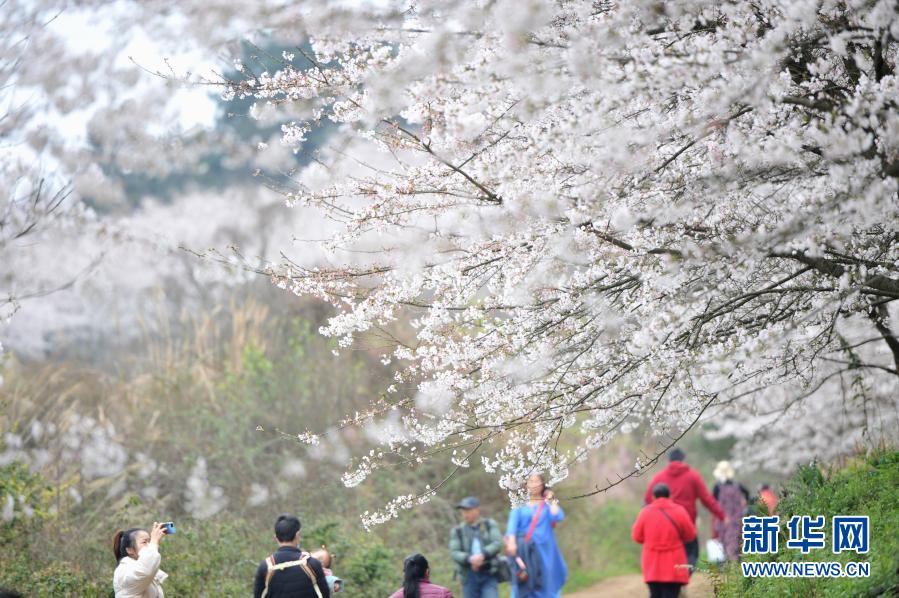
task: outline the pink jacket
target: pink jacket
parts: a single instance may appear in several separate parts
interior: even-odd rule
[[[421,598],[453,598],[452,592],[447,588],[431,583],[428,581],[421,581],[419,585],[420,593]],[[390,598],[404,598],[404,590],[401,588],[391,595]]]

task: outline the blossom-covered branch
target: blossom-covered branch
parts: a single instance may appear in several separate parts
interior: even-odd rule
[[[566,477],[569,465],[623,432],[645,423],[658,434],[680,434],[710,405],[720,416],[744,418],[760,396],[776,397],[780,410],[831,376],[861,376],[871,401],[883,401],[899,389],[892,303],[899,295],[897,228],[899,176],[899,89],[895,74],[899,33],[897,6],[891,1],[571,2],[422,2],[328,21],[325,9],[310,11],[311,67],[286,62],[277,73],[250,73],[229,84],[227,95],[256,96],[259,104],[291,102],[306,108],[309,119],[285,124],[285,142],[295,144],[305,130],[328,118],[342,126],[334,147],[299,175],[288,202],[317,208],[337,224],[326,243],[334,255],[330,266],[310,267],[286,261],[267,270],[276,284],[295,293],[322,297],[338,309],[323,331],[348,347],[354,339],[403,316],[411,318],[415,340],[394,347],[397,383],[418,385],[413,401],[397,401],[382,435],[388,455],[490,439],[478,458],[511,490],[533,469],[547,470],[552,481]],[[382,458],[362,458],[346,478],[356,484],[379,466]],[[846,349],[874,332],[883,342]]]

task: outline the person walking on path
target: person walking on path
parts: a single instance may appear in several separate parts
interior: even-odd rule
[[[506,533],[507,553],[528,566],[526,582],[512,583],[512,598],[558,598],[567,578],[567,566],[558,546],[554,532],[555,525],[565,519],[565,515],[553,493],[546,485],[544,477],[539,474],[532,474],[527,481],[528,503],[511,510]],[[527,564],[534,560],[538,561],[534,565]],[[535,565],[539,571],[534,570]]]
[[[420,552],[407,557],[404,562],[403,587],[392,594],[389,598],[453,598],[452,592],[447,588],[434,584],[429,581],[430,572],[428,560]]]
[[[463,521],[452,529],[450,535],[449,548],[452,559],[456,562],[462,583],[464,598],[498,598],[498,576],[503,545],[503,538],[498,525],[493,519],[481,517],[480,502],[475,496],[464,497],[457,506]]]
[[[254,598],[330,598],[330,592],[321,563],[299,548],[301,522],[293,515],[284,514],[277,517],[274,528],[275,538],[279,545],[277,551],[262,561],[257,569],[254,586]]]
[[[113,586],[115,598],[164,598],[164,593],[161,585],[168,576],[160,569],[161,561],[159,546],[166,534],[163,523],[154,522],[150,531],[138,528],[115,532],[113,539],[113,550],[118,564],[114,573]]]
[[[749,492],[744,486],[734,481],[735,471],[732,465],[727,461],[720,461],[713,472],[716,482],[712,493],[727,516],[726,521],[717,520],[712,523],[715,534],[721,542],[727,559],[731,561],[739,560],[741,547],[742,518],[747,514]]]
[[[650,598],[675,598],[680,595],[682,587],[689,582],[690,576],[685,545],[696,538],[696,530],[692,518],[685,508],[670,499],[670,490],[663,482],[654,486],[652,490],[653,501],[641,510],[632,528],[632,539],[643,545],[641,561],[644,582],[649,586]]]
[[[685,508],[694,526],[697,515],[696,500],[700,500],[715,518],[723,521],[727,520],[727,516],[713,496],[709,492],[705,483],[699,473],[684,463],[685,454],[680,448],[675,448],[669,452],[670,464],[654,476],[647,488],[644,499],[644,504],[650,504],[652,500],[652,489],[658,484],[663,483],[669,488],[671,501]],[[691,572],[698,559],[699,553],[699,543],[695,536],[691,541],[684,543]]]

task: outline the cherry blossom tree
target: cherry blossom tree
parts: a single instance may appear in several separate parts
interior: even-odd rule
[[[211,3],[185,2],[176,7],[160,2],[69,2],[62,0],[0,0],[0,343],[21,357],[45,355],[60,348],[59,338],[84,340],[110,334],[113,326],[137,331],[136,319],[162,287],[195,297],[224,277],[179,249],[180,244],[193,247],[240,242],[246,250],[264,253],[265,243],[251,243],[257,221],[262,223],[280,202],[276,194],[263,195],[254,180],[201,200],[209,180],[222,180],[221,170],[273,170],[282,154],[262,155],[231,127],[219,126],[218,108],[206,88],[184,87],[180,77],[158,76],[186,71],[200,62],[207,67],[218,63],[217,54],[256,33],[249,23],[266,22],[266,41],[277,40],[279,24],[292,20],[290,3],[270,2],[241,7],[232,2]],[[111,321],[109,312],[122,313],[122,320]],[[164,186],[174,197],[159,197]],[[166,207],[169,201],[180,204],[176,210]],[[274,239],[267,227],[265,242]]]
[[[73,209],[68,186],[55,180],[33,164],[33,156],[21,150],[22,130],[35,115],[35,106],[30,102],[29,94],[18,89],[28,54],[29,34],[43,26],[34,11],[19,5],[7,6],[7,1],[0,4],[0,85],[0,192],[0,262],[10,264],[19,247],[32,243],[47,231],[68,218],[83,216],[83,212]],[[30,287],[10,270],[3,267],[0,271],[0,322],[8,321],[19,308],[21,299],[52,292],[47,286]],[[56,289],[66,285],[55,280]]]
[[[288,55],[277,73],[245,70],[226,95],[256,96],[259,107],[289,103],[306,109],[306,118],[284,123],[284,142],[301,148],[305,133],[327,118],[343,125],[333,150],[297,176],[288,203],[318,208],[339,226],[325,241],[333,256],[326,267],[308,267],[286,260],[267,269],[276,284],[297,294],[321,296],[338,309],[323,331],[346,347],[367,334],[391,339],[397,382],[372,409],[346,423],[380,421],[383,450],[360,458],[344,478],[351,487],[385,464],[419,462],[443,452],[460,468],[479,462],[512,490],[533,469],[547,470],[552,481],[566,477],[569,465],[623,433],[645,424],[663,440],[634,464],[637,474],[706,414],[748,419],[760,400],[776,413],[796,402],[811,401],[833,381],[879,391],[863,400],[879,402],[893,423],[899,380],[899,352],[893,303],[899,296],[899,117],[896,69],[899,16],[895,2],[868,0],[671,1],[423,2],[334,19],[323,9],[305,17],[313,52],[301,57]],[[420,494],[397,498],[365,522],[376,523],[436,491],[428,486]],[[411,335],[389,333],[401,317],[411,318]]]

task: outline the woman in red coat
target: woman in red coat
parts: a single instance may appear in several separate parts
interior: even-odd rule
[[[684,543],[692,541],[696,536],[696,530],[691,517],[684,508],[670,500],[670,490],[666,484],[658,484],[653,487],[653,502],[643,508],[639,514],[632,529],[632,536],[635,541],[643,545],[642,556],[642,568],[644,581],[648,584],[651,598],[676,598],[680,593],[681,587],[689,582],[689,568]]]

